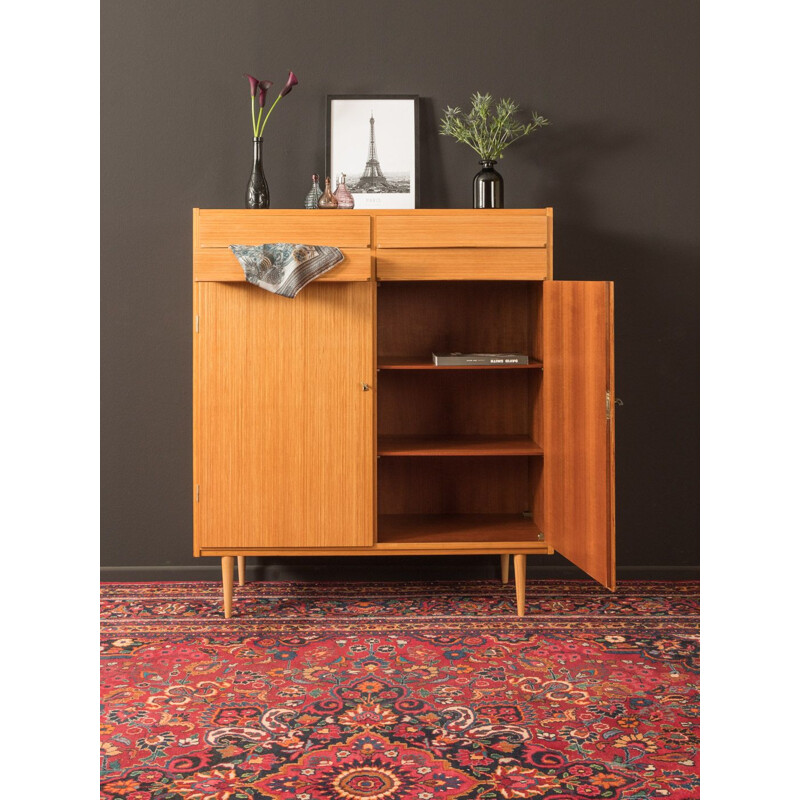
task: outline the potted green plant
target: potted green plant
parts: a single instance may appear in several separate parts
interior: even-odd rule
[[[478,155],[482,169],[476,175],[473,182],[473,208],[503,208],[503,178],[493,167],[503,156],[503,151],[515,141],[549,124],[548,120],[533,111],[531,122],[525,123],[515,118],[520,106],[509,98],[501,99],[492,110],[492,95],[476,93],[471,96],[472,108],[466,113],[458,107],[447,107],[440,122],[440,134],[450,136],[472,148]]]

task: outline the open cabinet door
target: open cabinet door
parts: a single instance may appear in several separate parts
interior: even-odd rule
[[[613,329],[613,284],[609,282],[545,281],[543,287],[543,419],[545,534],[554,549],[607,588],[615,590],[614,392]]]

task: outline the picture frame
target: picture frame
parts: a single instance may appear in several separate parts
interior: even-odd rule
[[[352,193],[356,209],[411,209],[419,207],[419,95],[327,95],[326,136],[326,175],[331,177],[332,191],[336,188],[337,176],[344,172],[348,189]]]

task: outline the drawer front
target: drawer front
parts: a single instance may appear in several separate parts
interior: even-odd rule
[[[227,247],[232,244],[255,245],[267,243],[288,242],[300,244],[325,245],[343,248],[369,248],[371,227],[369,214],[359,215],[349,211],[325,210],[292,211],[250,210],[202,210],[195,211],[195,251],[205,248]]]
[[[494,249],[466,248],[444,250],[429,248],[430,249],[378,250],[376,260],[376,276],[381,281],[460,280],[545,280],[548,276],[548,251],[543,248],[498,248]]]
[[[501,209],[488,212],[466,213],[447,215],[376,215],[376,247],[381,248],[458,248],[473,247],[532,248],[547,247],[547,216],[518,213],[505,213]]]
[[[245,281],[243,269],[233,253],[227,248],[207,248],[196,251],[194,258],[194,281],[234,282]],[[343,249],[344,261],[318,278],[314,282],[351,281],[369,281],[373,276],[371,251],[367,249]]]

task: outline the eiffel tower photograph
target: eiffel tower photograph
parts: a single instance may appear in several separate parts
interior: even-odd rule
[[[416,208],[418,199],[417,166],[418,153],[417,114],[418,99],[414,96],[329,96],[329,108],[328,171],[333,176],[344,173],[352,177],[348,183],[357,208]]]
[[[354,185],[354,189],[362,191],[391,191],[389,184],[382,172],[377,155],[375,141],[375,135],[374,118],[371,114],[370,119],[370,132],[368,156],[364,170],[358,183]]]

